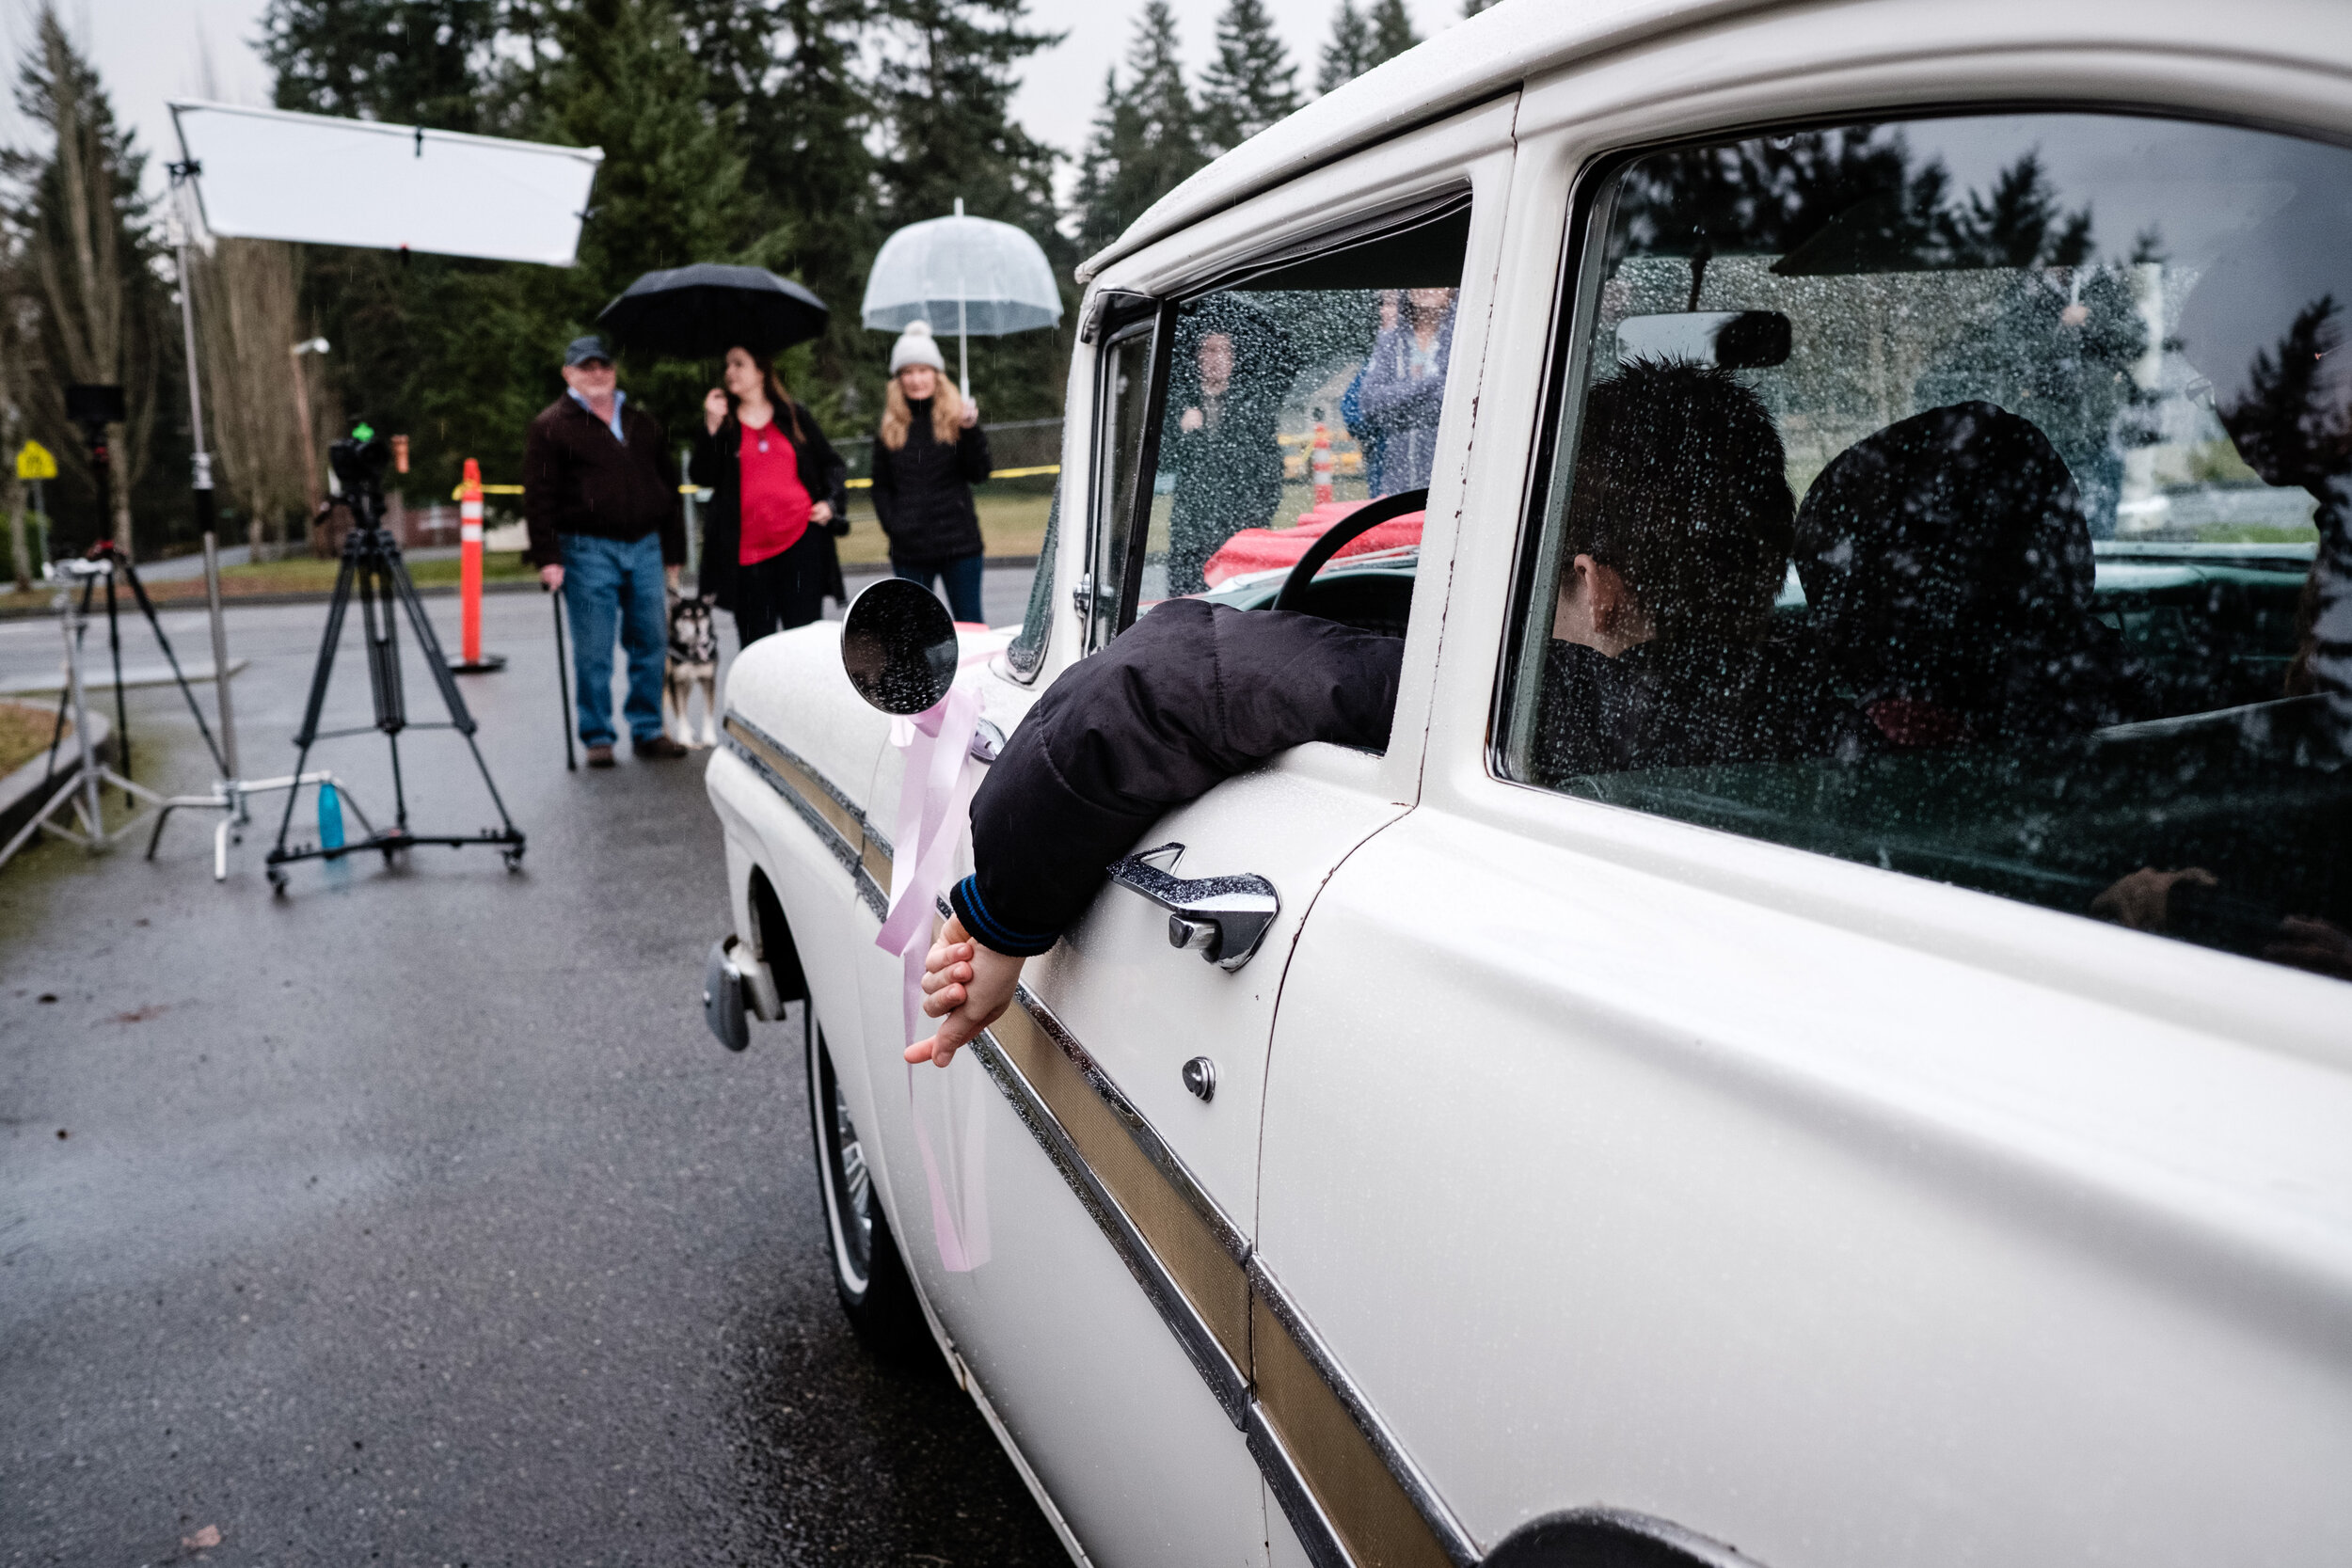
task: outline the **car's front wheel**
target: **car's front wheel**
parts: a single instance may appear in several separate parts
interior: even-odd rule
[[[804,1025],[813,1142],[823,1202],[828,1243],[837,1292],[854,1329],[875,1352],[892,1359],[914,1359],[930,1347],[930,1336],[887,1222],[875,1193],[866,1150],[842,1093],[822,1030],[810,1022]]]

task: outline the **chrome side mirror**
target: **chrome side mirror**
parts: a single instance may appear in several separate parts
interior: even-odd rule
[[[886,578],[862,590],[846,612],[841,643],[843,665],[855,690],[870,705],[891,716],[913,716],[934,706],[947,695],[957,673],[961,649],[950,612],[929,589],[905,579]]]

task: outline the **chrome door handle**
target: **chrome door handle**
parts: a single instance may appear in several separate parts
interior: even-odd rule
[[[1169,945],[1200,952],[1204,959],[1229,972],[1240,969],[1254,956],[1280,910],[1279,892],[1268,879],[1251,873],[1184,880],[1168,870],[1184,850],[1183,843],[1172,843],[1126,856],[1106,868],[1113,880],[1168,911]]]

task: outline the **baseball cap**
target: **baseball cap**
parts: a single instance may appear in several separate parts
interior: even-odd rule
[[[566,348],[564,362],[565,368],[577,367],[591,359],[602,359],[611,364],[613,356],[600,335],[589,334],[574,339]]]

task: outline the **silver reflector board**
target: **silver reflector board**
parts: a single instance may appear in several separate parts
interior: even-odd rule
[[[192,165],[202,222],[212,234],[562,265],[572,265],[601,151],[359,120],[187,101],[169,103],[185,163]]]

